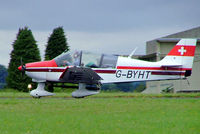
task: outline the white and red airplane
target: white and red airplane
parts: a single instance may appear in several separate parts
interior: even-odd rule
[[[64,53],[57,57],[49,61],[44,61],[38,62],[28,63],[24,66],[20,66],[18,69],[25,72],[33,81],[38,83],[38,87],[30,92],[30,95],[34,97],[40,97],[54,95],[50,92],[47,92],[44,88],[46,82],[52,82],[75,83],[79,84],[78,90],[74,91],[72,94],[73,97],[83,97],[99,93],[100,90],[87,89],[87,85],[97,85],[104,83],[120,83],[124,82],[145,81],[162,80],[166,80],[183,79],[191,75],[193,62],[197,39],[181,39],[167,55],[161,61],[155,62],[151,62],[135,59],[130,58],[130,57],[102,55],[98,58],[92,55],[92,57],[81,51],[80,52],[76,51],[75,53]],[[84,65],[84,58],[89,59],[93,58],[96,59],[96,64],[91,64],[90,62],[90,67]]]

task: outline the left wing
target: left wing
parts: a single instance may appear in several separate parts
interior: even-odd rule
[[[63,82],[75,83],[79,84],[77,83],[93,84],[98,84],[100,79],[101,80],[103,79],[95,72],[90,68],[84,67],[67,67],[63,73],[62,73],[60,77],[60,81]]]

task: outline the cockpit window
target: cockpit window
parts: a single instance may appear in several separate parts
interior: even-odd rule
[[[70,51],[63,53],[55,58],[54,59],[56,63],[59,67],[68,66],[83,66],[93,68],[115,68],[117,62],[118,56],[114,55],[110,55],[94,53],[85,51]]]
[[[59,67],[64,66],[73,66],[71,65],[76,66],[80,66],[81,55],[81,51],[76,51],[72,52],[67,52],[63,53],[55,58],[54,59],[56,63]]]
[[[115,68],[117,63],[118,56],[114,55],[112,55],[102,54],[101,59],[99,65],[99,67],[104,68]]]

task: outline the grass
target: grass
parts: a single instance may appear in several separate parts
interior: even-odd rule
[[[200,98],[200,93],[172,93],[154,94],[147,94],[131,92],[122,92],[118,91],[114,92],[106,91],[101,91],[99,94],[91,96],[86,97],[89,98]],[[4,90],[0,90],[0,98],[32,98],[29,93],[25,92],[21,92],[11,89],[8,89]],[[71,90],[66,92],[67,91],[61,92],[62,91],[57,92],[53,92],[56,94],[53,96],[49,96],[44,98],[72,98],[71,95],[72,91],[74,91],[75,90]]]
[[[196,98],[200,98],[200,93],[174,93],[156,94],[146,94],[130,92],[122,92],[118,91],[114,92],[110,91],[101,91],[99,94],[91,96],[88,97],[91,98],[164,98],[162,97],[169,98],[189,98],[193,97]],[[7,98],[31,98],[30,94],[25,92],[21,92],[11,89],[6,89],[4,90],[0,90],[0,97]],[[71,90],[69,91],[60,92],[55,92],[55,94],[54,96],[50,96],[50,98],[71,98],[71,92],[75,90]]]
[[[179,96],[183,96],[183,98],[165,98],[160,98],[161,95],[151,95],[135,94],[135,96],[131,93],[105,93],[83,99],[61,98],[63,97],[70,96],[69,92],[68,94],[57,93],[57,98],[37,99],[27,98],[30,94],[15,92],[17,93],[0,92],[0,96],[5,98],[2,94],[12,98],[0,99],[0,133],[7,134],[13,133],[26,134],[58,134],[64,134],[68,133],[73,134],[81,133],[86,134],[103,134],[107,133],[112,134],[139,134],[145,134],[149,133],[158,134],[196,134],[200,132],[200,98],[191,98],[193,97],[200,96],[192,94],[188,95],[179,94]],[[25,99],[18,99],[18,97],[25,97]],[[159,96],[159,98],[155,98],[155,96]],[[175,96],[172,93],[171,96]],[[121,96],[121,98],[117,97]]]

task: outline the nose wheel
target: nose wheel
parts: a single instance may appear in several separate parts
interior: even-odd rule
[[[44,91],[45,83],[38,83],[38,85],[36,89],[31,91],[30,94],[31,96],[35,98],[39,98],[45,96],[51,96],[55,94],[50,92],[49,92],[45,90]]]

